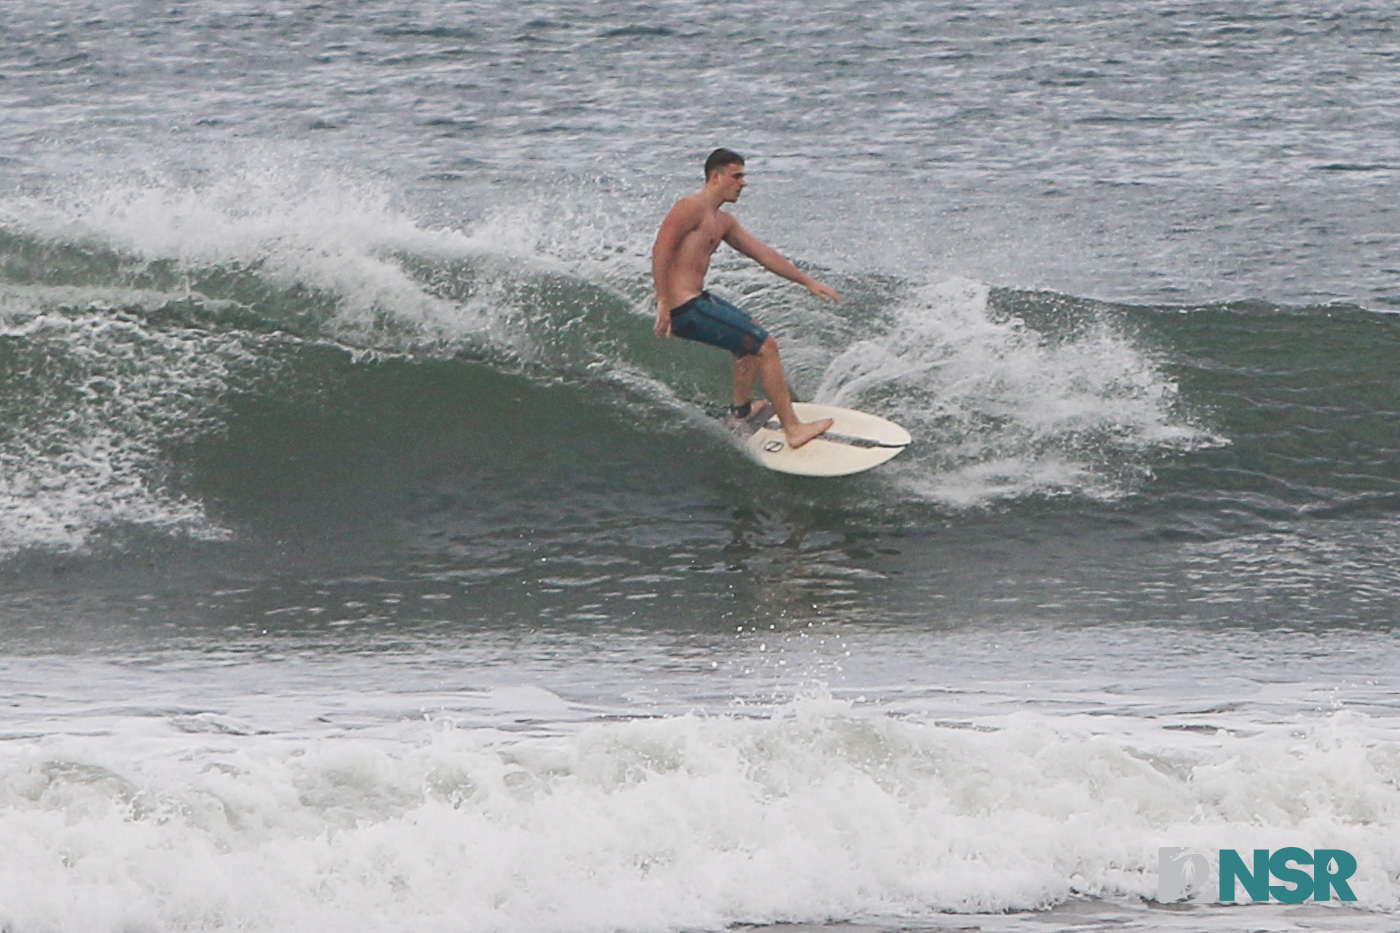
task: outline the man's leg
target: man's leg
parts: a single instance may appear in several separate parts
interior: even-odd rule
[[[733,370],[733,386],[732,403],[735,408],[740,408],[752,400],[754,381],[758,371],[759,361],[757,355],[751,355],[735,356]]]
[[[728,302],[705,293],[672,314],[673,334],[684,339],[692,339],[718,346],[736,354],[733,376],[733,403],[740,407],[751,400],[753,380],[756,374],[783,427],[788,445],[797,449],[832,426],[831,418],[808,423],[800,420],[793,409],[786,378],[774,339],[746,313]],[[757,353],[752,352],[755,343],[758,347]]]
[[[770,336],[762,344],[758,354],[743,359],[755,359],[759,378],[766,396],[773,406],[783,428],[789,446],[796,449],[827,430],[833,425],[832,419],[821,419],[811,422],[804,422],[799,419],[793,407],[785,373],[779,355],[776,341]],[[736,361],[736,392],[738,384],[739,361]]]

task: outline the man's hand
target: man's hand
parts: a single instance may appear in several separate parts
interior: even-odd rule
[[[820,298],[827,301],[835,303],[840,301],[840,295],[833,289],[820,282],[813,281],[807,284],[809,291]]]
[[[669,312],[662,307],[658,307],[657,317],[654,327],[654,334],[658,337],[662,338],[671,336],[671,321]]]

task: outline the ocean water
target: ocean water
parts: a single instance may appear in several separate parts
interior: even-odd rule
[[[1400,928],[1400,232],[1400,14],[1381,2],[944,0],[726,3],[385,0],[35,0],[0,4],[0,925],[3,933],[194,931],[533,933],[1382,930]],[[876,472],[825,482],[768,474],[744,459],[710,416],[726,399],[728,361],[712,349],[651,337],[650,243],[671,201],[698,188],[704,155],[723,144],[749,156],[742,222],[844,294],[833,307],[723,251],[710,282],[777,333],[798,397],[870,409],[909,426],[916,446]],[[1219,849],[1342,849],[1355,856],[1354,903],[1158,903],[1159,848]]]

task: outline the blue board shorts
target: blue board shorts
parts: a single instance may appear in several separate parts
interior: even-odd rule
[[[736,306],[705,291],[670,311],[673,336],[705,343],[728,350],[735,356],[756,355],[769,336],[768,332],[754,321],[751,316]]]

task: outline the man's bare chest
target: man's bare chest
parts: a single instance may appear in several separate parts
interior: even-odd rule
[[[728,227],[727,219],[721,215],[715,215],[708,218],[697,227],[692,236],[696,246],[708,253],[714,252],[727,235]]]

